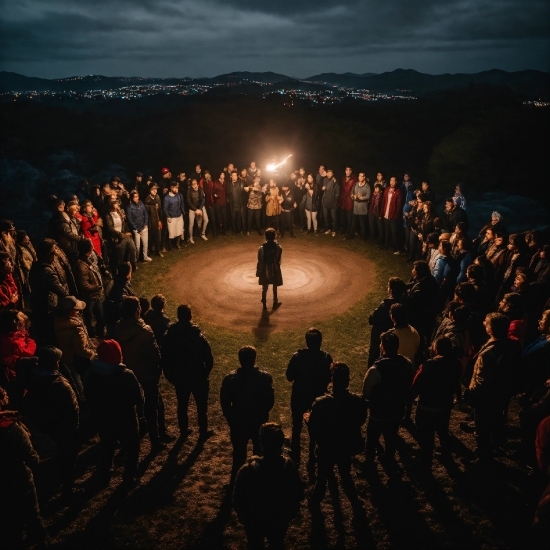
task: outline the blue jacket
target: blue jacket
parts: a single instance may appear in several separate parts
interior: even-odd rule
[[[163,201],[163,209],[165,214],[167,218],[178,218],[185,213],[184,201],[183,196],[179,193],[173,196],[169,193],[164,196]]]
[[[457,279],[457,284],[467,281],[467,277],[466,273],[469,266],[473,261],[472,254],[468,251],[465,255],[459,258],[460,270],[459,275]]]
[[[446,260],[444,256],[440,254],[440,255],[436,262],[434,270],[433,275],[437,282],[439,287],[441,286],[445,278],[449,277],[451,272],[451,268],[449,264]]]
[[[142,201],[140,201],[136,204],[132,202],[128,205],[126,211],[128,224],[132,230],[142,231],[143,229],[148,227],[148,214],[146,209]]]

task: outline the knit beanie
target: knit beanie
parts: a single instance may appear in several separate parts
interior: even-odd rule
[[[98,359],[103,362],[112,365],[118,365],[122,363],[122,353],[121,348],[118,342],[114,340],[110,339],[111,340],[105,340],[101,343],[99,345],[97,349]]]

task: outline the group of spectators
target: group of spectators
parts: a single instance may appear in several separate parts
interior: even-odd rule
[[[176,390],[180,439],[189,437],[188,404],[192,394],[197,406],[199,438],[206,441],[213,433],[208,424],[209,375],[215,362],[208,341],[192,320],[191,306],[180,305],[175,323],[166,316],[164,295],[158,293],[150,301],[133,293],[131,279],[138,262],[194,242],[195,224],[202,239],[213,236],[275,228],[280,238],[296,229],[334,237],[371,239],[412,263],[412,279],[389,278],[387,296],[368,319],[372,329],[362,396],[349,392],[350,369],[321,348],[322,334],[316,329],[307,330],[305,347],[291,358],[285,375],[292,384],[290,460],[282,456],[284,436],[280,425],[267,422],[275,400],[271,376],[257,367],[255,349],[247,345],[239,351],[240,367],[226,376],[220,390],[221,409],[229,425],[233,454],[231,481],[235,508],[255,549],[265,537],[279,545],[304,496],[297,469],[301,456],[301,432],[306,425],[309,436],[307,470],[315,486],[308,497],[313,507],[322,500],[334,466],[338,466],[342,485],[356,511],[363,509],[352,474],[352,457],[364,452],[363,474],[371,475],[377,459],[394,469],[399,426],[414,422],[421,450],[420,466],[429,473],[434,457],[436,433],[440,441],[439,460],[453,461],[449,421],[455,404],[471,413],[478,444],[475,465],[485,467],[505,449],[509,403],[519,398],[522,447],[517,459],[547,476],[550,472],[550,248],[537,231],[509,235],[498,211],[477,233],[470,230],[462,185],[457,185],[438,217],[433,192],[425,181],[417,190],[406,173],[401,183],[391,176],[388,186],[380,172],[372,188],[364,172],[355,177],[350,166],[339,181],[322,165],[314,176],[301,168],[288,176],[264,177],[254,163],[239,172],[230,163],[215,179],[198,165],[191,178],[162,169],[160,185],[138,173],[128,192],[118,177],[99,187],[81,182],[75,194],[65,200],[52,196],[48,235],[34,247],[27,234],[8,220],[0,220],[0,392],[1,486],[14,506],[10,508],[7,539],[15,544],[26,530],[28,540],[45,541],[32,474],[39,459],[31,441],[33,434],[46,434],[56,445],[64,499],[74,494],[74,472],[83,434],[100,436],[101,455],[95,475],[99,483],[109,483],[114,453],[119,444],[126,456],[123,484],[134,486],[142,437],[147,433],[154,453],[176,439],[167,428],[159,382],[162,372]],[[247,459],[247,443],[252,440],[255,457]],[[368,416],[365,443],[361,432]],[[550,502],[548,488],[541,502]]]

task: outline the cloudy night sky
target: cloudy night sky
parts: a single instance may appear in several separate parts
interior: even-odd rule
[[[434,74],[464,72],[472,73],[495,68],[511,71],[527,69],[549,70],[550,61],[549,19],[550,3],[546,0],[361,0],[354,1],[294,0],[263,1],[251,0],[96,0],[89,2],[70,0],[18,0],[3,3],[0,40],[0,69],[32,76],[54,78],[91,74],[115,76],[192,77],[210,76],[235,71],[273,71],[296,77],[305,77],[324,72],[382,72],[403,68]]]

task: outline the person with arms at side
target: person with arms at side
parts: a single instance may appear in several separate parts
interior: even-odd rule
[[[321,188],[322,194],[323,215],[326,229],[325,234],[336,237],[338,204],[340,193],[340,186],[334,176],[334,173],[332,169],[327,169],[323,184]]]
[[[140,443],[138,419],[138,413],[143,407],[144,402],[142,390],[134,373],[125,366],[120,345],[114,340],[105,340],[98,346],[97,354],[85,376],[86,395],[94,423],[98,430],[100,439],[101,456],[96,473],[102,483],[108,484],[111,477],[113,459],[118,441],[126,458],[123,476],[123,483],[130,486],[134,485],[140,450]]]
[[[352,198],[352,194],[356,194],[354,190],[357,180],[350,165],[345,167],[345,174],[341,177],[340,186],[340,191],[338,203],[340,222],[340,226],[345,235],[350,236],[352,231],[352,218],[355,208],[355,201],[357,200]]]
[[[149,248],[150,250],[154,249],[156,255],[162,258],[163,256],[161,241],[161,234],[163,227],[163,216],[162,203],[161,199],[158,195],[159,186],[153,182],[150,187],[147,195],[144,200],[144,204],[147,211],[148,217]]]
[[[256,275],[262,288],[262,298],[263,310],[267,309],[267,291],[270,284],[273,286],[273,309],[277,309],[282,303],[278,301],[277,288],[283,284],[282,274],[280,266],[282,253],[282,249],[275,239],[276,235],[275,229],[271,227],[265,230],[266,241],[259,247],[258,252]]]
[[[284,548],[284,540],[291,520],[297,516],[304,493],[299,473],[293,462],[283,456],[284,433],[279,424],[271,422],[261,425],[259,439],[262,452],[262,456],[253,456],[241,467],[237,475],[233,497],[233,504],[238,517],[246,531],[248,543],[247,548],[253,550],[265,548],[264,542],[267,537],[270,549]]]
[[[0,454],[0,485],[2,492],[2,498],[5,504],[2,515],[2,532],[0,542],[4,548],[21,548],[25,547],[46,548],[48,540],[47,532],[40,511],[33,474],[41,460],[33,446],[28,428],[23,424],[18,413],[10,409],[8,396],[5,390],[0,386],[0,443],[2,450]],[[26,538],[22,539],[25,532]]]
[[[451,460],[451,437],[449,431],[450,416],[454,403],[454,396],[460,392],[460,380],[462,373],[462,367],[455,355],[451,339],[443,337],[434,342],[435,356],[423,362],[415,376],[412,387],[413,397],[419,396],[415,419],[419,441],[422,453],[421,458],[422,466],[431,470],[435,446],[434,441],[435,433],[438,436],[441,448],[441,461]]]
[[[69,498],[74,492],[75,467],[80,447],[78,430],[80,413],[77,397],[69,382],[59,371],[62,354],[61,350],[49,344],[39,349],[37,353],[38,361],[36,367],[32,369],[24,384],[26,392],[22,404],[21,411],[24,422],[28,425],[32,434],[37,432],[47,434],[57,446],[58,450],[57,458],[62,484],[62,495]]]
[[[298,467],[300,463],[301,448],[300,437],[304,420],[304,415],[311,407],[315,399],[323,395],[326,391],[331,379],[330,365],[332,364],[332,356],[321,349],[322,339],[322,332],[312,327],[306,332],[305,339],[307,347],[299,350],[292,356],[287,367],[286,374],[287,380],[293,383],[290,403],[292,418],[291,457]],[[311,474],[315,469],[315,440],[310,437],[307,467]]]
[[[152,452],[159,452],[167,442],[173,441],[174,437],[168,434],[165,423],[164,406],[162,396],[159,390],[159,380],[161,372],[160,361],[160,352],[152,330],[140,317],[140,310],[139,299],[133,295],[123,299],[121,309],[121,320],[117,322],[115,330],[115,339],[120,345],[126,366],[134,373],[144,392],[144,412],[150,439]]]
[[[385,447],[384,458],[390,466],[395,466],[395,454],[399,427],[405,415],[413,377],[413,367],[410,361],[402,355],[398,354],[399,344],[399,338],[394,332],[384,332],[380,338],[380,349],[381,355],[367,371],[363,383],[363,397],[367,402],[370,410],[366,433],[365,469],[374,466],[375,452],[382,434],[384,437]]]
[[[233,484],[236,474],[246,460],[248,440],[252,441],[254,454],[258,456],[261,452],[259,438],[260,426],[269,420],[269,414],[274,404],[274,396],[273,381],[271,375],[256,366],[256,349],[251,346],[244,346],[239,351],[239,361],[241,366],[224,377],[220,391],[220,400],[222,412],[228,423],[230,430],[230,437],[233,449],[233,461],[230,484]]]
[[[369,205],[370,196],[371,196],[369,181],[365,177],[365,172],[359,172],[358,180],[353,185],[350,197],[352,201],[352,212],[351,223],[349,226],[349,230],[344,239],[353,239],[355,236],[355,231],[358,225],[359,225],[361,240],[366,241],[367,239],[367,216]]]
[[[318,474],[315,486],[309,497],[311,505],[317,505],[323,500],[329,478],[333,476],[334,465],[338,467],[342,487],[355,513],[360,512],[363,506],[351,475],[351,468],[352,456],[359,452],[358,443],[362,443],[361,430],[367,416],[367,409],[364,400],[358,395],[349,391],[350,374],[348,365],[341,362],[335,362],[331,364],[332,391],[314,401],[308,421],[309,429],[317,444]]]
[[[130,202],[126,209],[126,213],[129,226],[133,233],[136,250],[136,256],[139,257],[140,251],[140,247],[143,246],[143,262],[151,262],[152,260],[148,254],[149,244],[149,231],[148,233],[149,222],[147,209],[144,204],[140,199],[137,189],[130,192]]]
[[[191,307],[187,304],[181,304],[177,310],[177,322],[170,325],[162,338],[161,347],[162,366],[165,376],[175,387],[177,399],[177,413],[180,432],[180,438],[185,439],[190,433],[188,415],[189,399],[192,394],[196,404],[199,429],[199,438],[204,440],[213,434],[213,430],[209,430],[207,412],[210,383],[209,377],[214,362],[210,344],[198,326],[192,322],[192,316]]]
[[[391,177],[389,186],[384,191],[382,203],[381,213],[383,221],[385,238],[385,248],[392,246],[395,254],[400,254],[401,240],[400,236],[401,232],[402,218],[402,214],[404,200],[402,191],[397,185],[397,181],[396,177]]]

